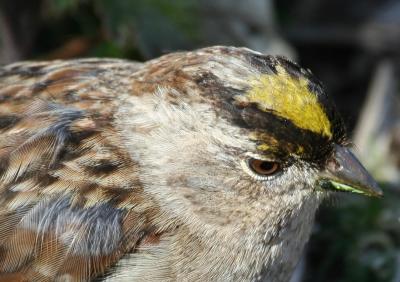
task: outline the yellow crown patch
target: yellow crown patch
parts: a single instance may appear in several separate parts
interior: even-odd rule
[[[251,89],[246,94],[246,101],[256,103],[258,108],[263,111],[269,111],[281,117],[289,120],[299,128],[314,132],[330,138],[332,137],[331,124],[323,108],[319,102],[317,96],[308,89],[309,82],[305,77],[295,78],[288,74],[282,66],[276,66],[277,74],[264,74],[250,81],[251,85]]]

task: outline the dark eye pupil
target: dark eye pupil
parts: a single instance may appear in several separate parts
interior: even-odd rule
[[[259,165],[262,170],[269,171],[273,170],[275,165],[276,165],[276,164],[272,162],[268,162],[264,161],[265,162],[261,162],[260,165]]]
[[[249,161],[249,165],[252,170],[256,173],[261,175],[265,175],[265,176],[274,174],[275,173],[280,170],[280,164],[277,162],[260,160],[256,159],[250,159]]]

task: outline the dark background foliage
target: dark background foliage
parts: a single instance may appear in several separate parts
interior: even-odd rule
[[[400,113],[399,108],[400,1],[378,0],[329,1],[305,0],[298,1],[290,0],[197,0],[113,0],[0,0],[0,63],[10,63],[18,60],[63,59],[79,57],[118,57],[141,61],[150,59],[171,51],[192,49],[215,44],[245,46],[265,53],[282,54],[292,58],[313,71],[320,80],[324,82],[327,92],[334,97],[345,118],[350,134],[353,138],[356,152],[380,182],[385,191],[385,199],[369,199],[357,196],[340,195],[325,204],[318,214],[314,232],[304,256],[292,281],[387,281],[400,282],[400,276]]]

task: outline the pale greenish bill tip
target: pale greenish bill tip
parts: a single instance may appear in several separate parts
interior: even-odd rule
[[[373,190],[355,187],[342,183],[332,180],[324,180],[320,182],[320,184],[321,188],[338,191],[354,193],[360,194],[372,197],[381,197],[384,196],[380,193],[374,192]]]

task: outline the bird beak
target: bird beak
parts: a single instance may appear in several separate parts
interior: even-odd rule
[[[320,187],[327,189],[345,191],[363,194],[369,196],[380,197],[384,194],[376,182],[359,161],[350,151],[348,148],[339,145],[335,145],[335,151],[332,157],[328,161],[324,171],[321,174],[319,181]]]

